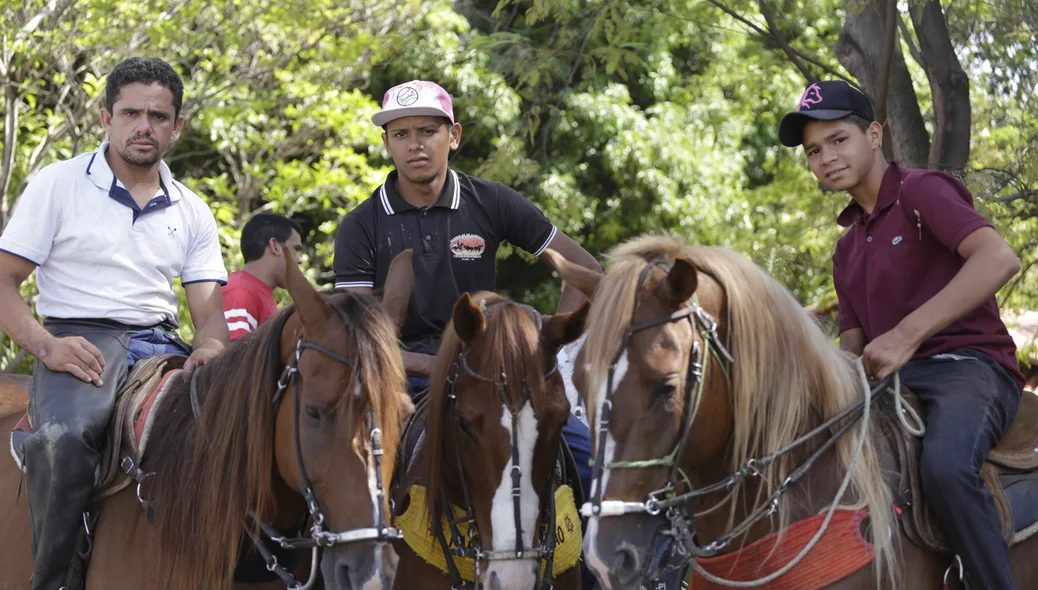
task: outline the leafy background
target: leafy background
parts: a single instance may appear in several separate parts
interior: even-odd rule
[[[891,7],[892,0],[459,0],[291,0],[263,3],[240,0],[0,0],[3,150],[0,159],[0,224],[6,222],[27,180],[47,164],[95,148],[103,139],[98,117],[106,72],[127,55],[153,55],[171,62],[185,80],[187,125],[166,158],[175,175],[208,201],[218,221],[228,269],[241,268],[237,242],[242,222],[259,209],[288,214],[305,224],[306,274],[318,286],[330,287],[334,232],[341,217],[369,195],[392,167],[370,118],[390,85],[416,78],[437,80],[452,94],[464,134],[451,166],[515,187],[539,205],[559,227],[598,256],[622,240],[644,232],[671,232],[696,243],[729,245],[753,258],[786,285],[801,302],[831,315],[834,298],[829,257],[840,230],[833,221],[847,197],[823,192],[808,171],[802,153],[779,146],[775,129],[810,77],[865,79],[864,70],[839,57],[853,27]],[[1036,309],[1035,243],[1038,212],[1038,12],[1033,0],[914,0],[893,5],[900,29],[894,45],[929,136],[942,128],[930,69],[936,56],[957,61],[969,82],[970,129],[958,130],[971,149],[961,173],[977,197],[978,208],[990,216],[1024,261],[1025,271],[999,295],[1006,309]],[[500,290],[546,311],[555,309],[560,281],[528,255],[503,247],[498,260]],[[919,11],[936,5],[951,45],[926,53],[927,21]],[[8,338],[1,338],[0,365],[7,371],[27,371],[28,359]],[[35,298],[35,282],[22,286],[27,299]]]

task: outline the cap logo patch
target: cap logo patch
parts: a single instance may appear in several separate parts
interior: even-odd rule
[[[397,94],[396,99],[397,104],[405,107],[417,102],[419,95],[417,90],[409,86],[400,89]]]
[[[799,106],[799,110],[809,109],[814,105],[820,104],[823,100],[820,87],[816,84],[812,84],[807,87],[800,100]]]
[[[461,234],[453,238],[450,242],[449,248],[455,258],[464,259],[480,259],[486,248],[485,241],[481,236],[473,234]]]

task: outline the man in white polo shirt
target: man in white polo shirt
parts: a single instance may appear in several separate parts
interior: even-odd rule
[[[30,417],[36,432],[23,446],[35,561],[32,588],[51,590],[80,585],[76,571],[70,571],[84,512],[97,478],[100,448],[118,388],[126,376],[128,352],[134,334],[172,331],[178,324],[178,303],[171,282],[179,276],[184,286],[197,338],[184,370],[190,372],[222,351],[228,340],[220,288],[226,277],[214,218],[204,201],[172,177],[161,156],[182,126],[183,83],[171,67],[159,59],[133,58],[121,62],[107,77],[106,104],[99,116],[109,138],[98,150],[47,166],[29,182],[0,241],[0,328],[36,357],[30,403]],[[18,286],[36,269],[39,294],[35,310],[44,319],[42,327],[18,293]]]

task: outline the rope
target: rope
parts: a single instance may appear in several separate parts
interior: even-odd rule
[[[895,397],[895,404],[897,417],[904,430],[912,435],[920,438],[924,436],[926,431],[925,424],[919,415],[913,407],[904,403],[900,382],[899,373],[895,373],[894,378],[893,393]],[[909,424],[908,418],[915,424]]]
[[[755,588],[771,582],[786,574],[799,564],[817,544],[825,533],[840,502],[850,483],[853,474],[853,470],[863,451],[865,442],[868,432],[871,404],[871,391],[861,358],[855,361],[865,396],[864,412],[861,418],[862,426],[854,454],[842,483],[818,531],[812,539],[794,559],[780,569],[765,577],[749,581],[736,581],[718,577],[708,572],[694,559],[690,561],[692,568],[701,576],[712,583],[735,588]],[[900,393],[899,381],[895,390]]]

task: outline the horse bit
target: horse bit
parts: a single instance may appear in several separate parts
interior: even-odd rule
[[[461,351],[452,366],[452,371],[447,380],[449,388],[447,398],[454,429],[455,454],[465,506],[465,513],[459,518],[453,518],[453,511],[444,493],[441,500],[447,514],[451,516],[447,521],[451,536],[451,544],[447,542],[441,526],[432,527],[445,555],[453,590],[459,590],[466,587],[452,556],[468,558],[474,561],[474,583],[476,590],[481,588],[480,561],[512,561],[532,558],[545,561],[545,573],[536,586],[539,590],[550,590],[553,586],[553,562],[556,545],[555,510],[554,496],[550,489],[552,483],[549,478],[548,505],[535,524],[535,528],[544,522],[538,550],[525,548],[522,534],[521,511],[521,490],[522,470],[519,464],[518,433],[518,413],[529,400],[531,393],[525,377],[522,382],[524,395],[518,410],[509,406],[507,398],[507,376],[503,369],[497,379],[480,374],[473,369],[468,360],[468,351]],[[487,383],[496,383],[501,404],[510,409],[512,423],[511,440],[511,491],[516,538],[514,551],[483,551],[458,441],[458,431],[467,431],[457,414],[458,393],[456,383],[462,369],[475,380]],[[531,306],[509,301],[500,301],[486,305],[481,302],[480,310],[489,319],[489,311],[498,305],[509,304],[530,312],[536,320],[538,332],[542,329],[542,316]],[[468,524],[468,545],[466,545],[457,524]],[[557,363],[543,375],[546,380],[558,371]]]

